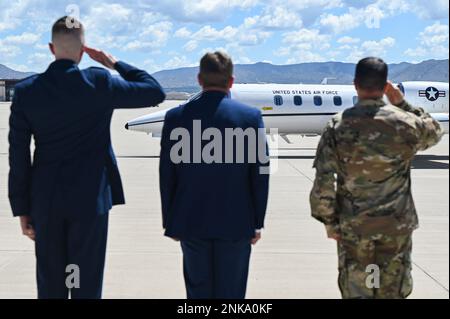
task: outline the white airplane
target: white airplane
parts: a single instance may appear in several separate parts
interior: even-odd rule
[[[291,134],[308,136],[321,134],[324,128],[333,115],[353,106],[357,101],[356,91],[352,85],[346,85],[262,84],[235,84],[231,91],[231,98],[255,107],[261,110],[267,130],[277,129],[280,136],[290,144],[287,135]],[[405,95],[405,99],[413,105],[422,107],[439,121],[447,135],[449,127],[449,84],[440,82],[404,82],[397,85]],[[144,132],[155,137],[160,137],[167,109],[162,111],[149,114],[130,121],[124,127],[129,130]]]

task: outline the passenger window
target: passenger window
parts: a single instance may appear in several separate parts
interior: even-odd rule
[[[299,106],[301,106],[303,104],[302,97],[300,96],[294,96],[294,105]]]
[[[342,106],[342,98],[339,96],[334,96],[333,101],[334,101],[334,105],[337,106]]]
[[[321,106],[322,104],[322,97],[320,96],[314,96],[314,104],[317,106]]]
[[[353,99],[353,104],[355,105],[359,102],[359,98],[356,96],[354,96]]]
[[[277,96],[274,96],[274,102],[276,106],[282,106],[284,102],[283,101],[283,97],[279,95],[275,95]]]

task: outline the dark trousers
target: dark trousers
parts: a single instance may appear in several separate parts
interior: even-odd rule
[[[184,275],[188,299],[244,299],[246,294],[247,283],[251,250],[251,244],[249,239],[236,241],[218,240],[185,240],[181,241],[181,245],[183,253]]]
[[[108,214],[93,216],[89,218],[78,219],[74,218],[65,218],[56,214],[43,218],[39,218],[33,221],[36,233],[36,240],[35,245],[37,264],[38,299],[68,299],[70,294],[71,299],[101,299],[108,226]],[[74,277],[78,275],[79,281]]]

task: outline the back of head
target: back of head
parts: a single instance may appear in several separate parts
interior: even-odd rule
[[[233,71],[234,67],[231,58],[227,54],[220,52],[216,52],[212,53],[208,53],[204,55],[200,62],[200,68],[199,79],[201,84],[204,88],[213,87],[228,89],[233,78]]]
[[[388,67],[386,63],[381,59],[376,57],[368,57],[359,61],[356,67],[355,77],[354,81],[357,88],[363,90],[376,92],[383,91],[387,83],[388,73]]]
[[[80,57],[85,42],[84,37],[84,27],[79,21],[72,17],[64,16],[55,22],[52,28],[52,41],[54,53],[57,58],[76,58]]]

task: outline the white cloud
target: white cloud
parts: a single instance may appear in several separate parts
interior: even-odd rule
[[[97,5],[93,5],[90,9],[89,13],[85,17],[84,15],[82,21],[87,30],[91,30],[91,32],[111,33],[129,30],[129,29],[135,21],[132,21],[133,10],[120,4],[114,4],[102,3]]]
[[[248,57],[246,56],[238,56],[233,62],[236,64],[252,64],[256,62],[254,61]]]
[[[133,27],[132,10],[120,4],[114,4],[103,3],[99,4],[95,4],[90,7],[88,12],[81,17],[86,29],[86,38],[89,45],[102,47],[106,49],[123,47],[123,41],[127,39],[131,42],[133,41],[129,35],[121,37],[121,35],[128,34],[132,30],[136,31]]]
[[[154,51],[165,46],[168,40],[173,27],[173,22],[169,21],[161,14],[150,11],[137,10],[131,6],[127,6],[119,4],[113,4],[104,3],[92,6],[82,21],[86,26],[87,41],[93,45],[103,47],[107,49],[118,49],[126,51],[150,50]]]
[[[404,13],[411,12],[423,19],[430,19],[434,20],[443,19],[448,19],[449,4],[448,0],[412,0],[408,1],[404,0],[381,0],[369,1],[343,0],[341,5],[348,6],[348,11],[341,14],[322,13],[318,20],[319,24],[325,29],[337,34],[357,28],[364,25],[368,28],[380,28],[384,19]]]
[[[209,25],[206,25],[199,30],[193,34],[192,33],[191,38],[198,40],[217,41],[226,40],[224,41],[229,41],[235,38],[238,34],[238,29],[234,27],[230,26],[226,26],[225,28],[219,30],[214,28]]]
[[[389,48],[394,46],[396,42],[394,38],[390,37],[387,37],[379,41],[366,41],[361,45],[361,49],[362,49],[370,55],[370,53],[374,53],[371,55],[381,55],[380,53],[386,52],[385,51],[385,49]]]
[[[147,60],[158,61],[159,67],[164,68],[164,59],[169,60],[168,66],[179,67],[181,63],[197,59],[196,54],[206,47],[220,47],[234,55],[237,61],[254,61],[260,50],[275,50],[276,62],[298,62],[336,59],[340,57],[349,60],[368,54],[384,55],[395,46],[395,39],[390,40],[364,41],[368,38],[361,32],[365,28],[387,28],[386,18],[393,22],[396,16],[407,13],[413,24],[419,19],[445,19],[438,24],[430,22],[430,29],[424,29],[417,39],[419,45],[404,52],[407,57],[435,57],[444,58],[448,53],[448,0],[257,0],[170,0],[160,1],[144,0],[125,2],[114,0],[77,0],[81,10],[81,19],[86,26],[88,44],[100,47],[132,61]],[[38,61],[40,56],[31,57],[31,50],[42,54],[46,53],[51,24],[58,17],[64,14],[65,5],[74,2],[69,0],[56,1],[44,0],[14,0],[0,8],[0,62],[11,61],[19,65],[31,59]],[[357,28],[360,39],[347,32]],[[169,50],[177,51],[176,55],[165,54]],[[407,28],[406,22],[399,28]],[[381,34],[377,30],[370,34]]]
[[[359,26],[364,18],[358,14],[346,13],[342,15],[336,15],[327,13],[320,16],[320,24],[327,29],[335,33],[342,33],[343,31],[347,31],[355,28]]]
[[[309,51],[299,51],[286,61],[286,64],[294,64],[310,62],[323,62],[325,58],[321,55],[317,53]]]
[[[160,13],[158,12],[144,12],[142,18],[142,24],[144,25],[148,25],[162,21],[168,20]]]
[[[23,33],[19,35],[10,35],[0,40],[0,61],[4,60],[8,60],[16,57],[22,53],[21,45],[30,45],[35,43],[39,40],[39,36],[31,33]]]
[[[31,67],[39,69],[43,69],[49,64],[50,64],[53,59],[53,56],[49,53],[47,54],[41,53],[37,53],[31,54],[28,58],[28,62],[27,62]]]
[[[49,46],[46,42],[46,44],[41,43],[37,43],[34,45],[34,49],[35,48],[38,50],[49,50]]]
[[[188,38],[190,37],[192,33],[185,27],[182,27],[175,32],[174,36],[180,38]]]
[[[7,30],[11,30],[17,28],[21,24],[22,20],[21,18],[26,11],[30,5],[30,0],[16,0],[11,2],[1,4],[0,17],[0,32]]]
[[[130,51],[141,50],[149,49],[151,50],[157,48],[156,44],[151,42],[145,42],[138,40],[132,40],[134,41],[128,42],[125,46],[121,47],[126,51]]]
[[[183,49],[187,51],[187,52],[191,52],[198,48],[198,42],[194,40],[191,40],[187,42],[183,47]]]
[[[7,45],[2,44],[0,40],[0,61],[1,61],[16,57],[17,56],[22,53],[22,51],[19,47],[15,46]]]
[[[262,12],[249,18],[246,22],[249,25],[258,24],[260,28],[265,28],[271,30],[307,27],[311,27],[323,11],[341,6],[343,5],[341,0],[267,0],[258,2],[263,7]]]
[[[170,17],[176,20],[184,22],[193,22],[198,23],[223,21],[227,18],[234,8],[247,9],[252,7],[258,4],[259,0],[230,0],[226,1],[222,0],[168,0],[164,1],[159,1],[155,3],[154,2],[147,4],[148,8],[152,8],[152,10],[157,10]],[[147,1],[143,1],[144,4]]]
[[[12,35],[5,37],[2,41],[2,43],[6,44],[21,45],[31,45],[36,43],[40,39],[40,35],[38,34],[34,34],[29,32],[25,32],[19,35]]]
[[[193,33],[186,29],[182,29],[177,31],[179,37],[188,37],[191,41],[195,41],[197,44],[202,41],[213,42],[223,42],[226,44],[233,43],[242,46],[253,46],[261,44],[270,37],[271,33],[267,31],[256,29],[251,29],[243,25],[235,27],[231,26],[227,26],[222,29],[217,29],[209,25],[207,25]],[[190,46],[191,48],[194,42],[191,42]],[[188,46],[188,42],[185,46]]]
[[[308,29],[304,28],[298,31],[287,32],[283,36],[283,43],[288,44],[305,44],[305,43],[320,47],[322,47],[328,43],[331,37],[326,34],[321,34],[319,30],[315,29]]]
[[[328,9],[334,8],[342,6],[342,0],[300,0],[302,1],[296,0],[270,0],[266,2],[268,2],[270,6],[274,8],[282,6],[291,10],[299,12],[313,8]]]
[[[302,27],[302,19],[300,15],[286,7],[277,6],[276,8],[266,7],[262,15],[255,16],[246,18],[243,25],[247,28],[260,28],[272,30],[280,29],[297,28]]]
[[[190,62],[186,56],[175,56],[167,61],[163,66],[164,69],[174,69],[184,67],[194,66],[196,65],[191,62]]]
[[[337,15],[329,13],[325,13],[321,15],[319,19],[319,24],[326,30],[338,34],[357,28],[364,24],[368,28],[380,28],[382,19],[387,18],[387,13],[386,13],[376,5],[371,5],[361,8],[356,8],[350,7],[347,13],[341,15]]]
[[[448,19],[449,15],[449,0],[429,0],[425,1],[421,0],[410,0],[409,3],[411,11],[415,13],[420,17],[424,19],[430,19],[434,20],[443,19]]]
[[[153,73],[161,70],[161,68],[156,62],[154,59],[145,59],[142,64],[147,71],[151,73]]]
[[[424,31],[420,33],[419,37],[420,37],[422,43],[426,46],[431,47],[435,47],[440,45],[444,45],[448,46],[449,38],[449,25],[443,25],[438,22],[430,26],[426,27]]]
[[[168,21],[163,21],[146,26],[139,36],[140,39],[146,41],[150,41],[158,47],[164,47],[166,44],[173,26],[172,22]]]
[[[287,57],[286,63],[291,64],[295,63],[323,61],[327,59],[326,52],[330,47],[330,42],[331,36],[326,34],[321,34],[319,30],[304,28],[298,31],[287,32],[283,34],[283,41],[282,39],[283,46],[278,50],[274,52],[274,55],[283,57]]]
[[[383,58],[387,55],[387,50],[395,46],[396,42],[394,38],[390,37],[386,37],[378,41],[365,41],[359,46],[356,45],[354,46],[347,45],[347,46],[340,47],[340,50],[347,51],[349,52],[345,52],[346,60],[348,62],[356,62],[365,57],[370,56],[375,56]]]
[[[270,38],[271,34],[270,32],[261,31],[257,31],[252,31],[240,33],[237,39],[237,43],[242,46],[255,46],[259,45],[263,43],[268,39]]]
[[[344,44],[355,44],[360,42],[360,39],[358,38],[354,38],[349,36],[345,36],[340,38],[337,40],[337,43]]]
[[[424,31],[419,34],[419,46],[416,48],[411,48],[406,50],[405,53],[408,56],[416,58],[420,57],[435,58],[448,58],[449,52],[449,26],[438,22],[425,28]]]

